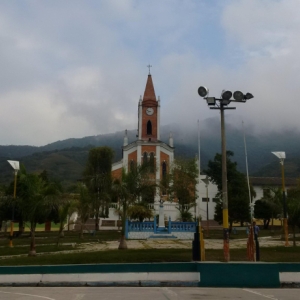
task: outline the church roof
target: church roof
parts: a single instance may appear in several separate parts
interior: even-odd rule
[[[151,74],[148,75],[148,76],[146,85],[144,94],[143,101],[152,100],[152,101],[156,101],[156,97],[153,83]]]

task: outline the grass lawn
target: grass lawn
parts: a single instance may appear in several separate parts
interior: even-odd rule
[[[13,255],[28,254],[29,252],[29,243],[27,248],[26,246],[23,247],[11,247],[13,248],[8,247],[4,247],[0,248],[0,259],[2,255],[3,256],[8,256]],[[57,247],[58,246],[52,245],[41,245],[36,247],[36,251],[39,253],[46,252],[54,252],[66,250],[76,250],[70,245],[65,245]],[[0,261],[0,266],[1,264],[1,259]]]
[[[78,244],[90,242],[96,242],[118,240],[120,237],[120,232],[116,231],[98,231],[93,235],[89,233],[85,233],[83,239],[79,238],[79,232],[75,232],[71,231],[68,232],[66,231],[63,238],[60,238],[60,243],[74,243]],[[35,237],[36,235],[36,245],[49,244],[56,244],[58,236],[58,232],[50,232],[36,232]],[[13,239],[13,245],[16,246],[25,245],[29,245],[30,241],[30,237],[28,231],[18,237]],[[7,246],[9,242],[9,232],[6,236],[2,233],[0,233],[0,246]]]
[[[151,249],[135,250],[131,249],[129,250],[118,250],[102,251],[83,253],[72,253],[56,255],[45,255],[34,257],[17,257],[0,260],[0,265],[4,266],[13,265],[45,265],[68,264],[86,264],[109,263],[142,263],[165,262],[188,262],[192,261],[192,253],[191,249]],[[261,248],[261,261],[266,262],[300,262],[300,254],[299,247],[270,247],[268,248]],[[223,250],[206,250],[206,261],[224,261],[223,256]],[[231,261],[247,261],[246,254],[246,249],[232,249],[230,252]]]

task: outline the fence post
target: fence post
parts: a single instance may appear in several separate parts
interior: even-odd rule
[[[168,229],[168,232],[170,235],[171,231],[171,218],[169,215]]]
[[[154,222],[153,220],[154,224],[154,233],[156,233],[156,216],[154,216]]]

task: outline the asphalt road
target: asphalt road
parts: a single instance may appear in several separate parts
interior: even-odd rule
[[[0,299],[3,300],[97,300],[95,299],[108,300],[118,299],[127,300],[190,300],[203,299],[207,300],[232,299],[246,300],[261,299],[286,300],[299,300],[299,289],[248,289],[226,288],[186,288],[154,287],[150,288],[134,287],[76,287],[72,288],[44,287],[4,287],[0,289]]]

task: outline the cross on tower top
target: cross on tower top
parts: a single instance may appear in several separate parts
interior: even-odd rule
[[[149,68],[149,75],[151,75],[150,70],[150,68],[153,66],[149,64],[147,67]]]

